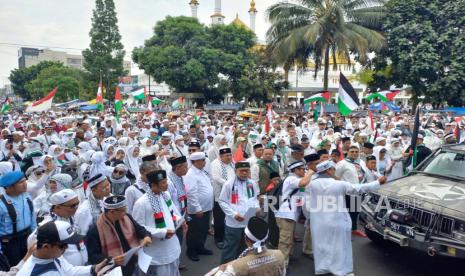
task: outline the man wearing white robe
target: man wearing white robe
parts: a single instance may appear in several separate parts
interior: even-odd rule
[[[376,190],[383,184],[386,183],[386,177],[381,177],[376,181],[365,184],[354,184],[344,181],[335,180],[335,164],[331,161],[325,161],[317,165],[317,170],[318,174],[306,188],[306,205],[310,214],[312,238],[315,266],[315,274],[321,274],[346,275],[353,272],[353,266],[351,236],[351,220],[346,208],[344,199],[345,195],[355,194],[359,194]]]
[[[168,185],[166,172],[163,170],[156,170],[147,174],[147,178],[151,190],[146,193],[136,201],[132,214],[135,221],[146,228],[151,234],[152,242],[149,246],[144,247],[144,252],[152,258],[150,266],[146,274],[140,273],[143,275],[168,276],[179,276],[179,258],[181,253],[181,249],[179,241],[176,235],[177,228],[184,227],[187,231],[184,220],[176,206],[172,202],[171,198],[168,192]],[[152,200],[156,200],[160,210],[155,210]],[[161,218],[156,215],[163,213]]]

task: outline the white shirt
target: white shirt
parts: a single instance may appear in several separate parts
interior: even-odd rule
[[[195,214],[198,212],[205,212],[213,210],[213,202],[214,198],[213,189],[209,176],[202,170],[197,169],[195,166],[192,166],[184,178],[184,182],[186,186],[187,190],[187,210],[188,214]]]
[[[160,204],[163,212],[166,226],[165,228],[156,228],[154,216],[154,212],[147,194],[144,194],[141,198],[137,200],[134,206],[133,215],[132,215],[135,221],[146,228],[151,234],[152,240],[151,244],[143,249],[146,254],[152,257],[151,265],[164,265],[169,264],[175,261],[179,258],[181,251],[179,240],[175,234],[169,239],[165,239],[167,231],[171,230],[175,231],[175,226],[169,209],[165,201],[161,195],[156,195],[159,199]],[[173,209],[174,214],[177,218],[176,223],[181,223],[182,217],[174,204]]]
[[[141,198],[143,194],[143,193],[139,190],[143,188],[141,187],[137,184],[137,180],[136,183],[135,183],[127,188],[125,192],[126,203],[127,207],[127,213],[131,215],[132,215],[133,210],[135,202],[140,198]],[[139,188],[139,189],[137,188],[138,186]]]
[[[278,218],[290,219],[297,222],[300,213],[301,207],[297,206],[298,197],[300,196],[300,191],[298,191],[290,198],[290,194],[294,191],[299,189],[299,183],[301,178],[296,175],[292,173],[284,180],[282,191],[282,195],[280,199],[280,206],[277,212],[275,212],[275,217]]]
[[[20,270],[17,274],[17,276],[37,276],[41,275],[52,276],[57,276],[61,275],[70,276],[86,276],[91,275],[91,266],[74,266],[68,263],[63,256],[56,259],[39,259],[33,255],[28,259]]]
[[[252,203],[258,212],[260,206],[257,197],[260,191],[259,187],[256,182],[255,182],[250,179],[246,181],[241,181],[235,176],[226,182],[225,182],[222,188],[221,193],[219,197],[218,202],[221,208],[225,214],[225,222],[228,227],[237,228],[245,228],[247,224],[250,217],[246,217],[242,222],[237,221],[234,217],[239,214],[239,215],[244,216],[244,210],[247,211],[247,206],[250,207]],[[237,204],[232,203],[232,195],[233,185],[236,185],[238,194],[238,199]],[[251,184],[253,188],[253,195],[249,200],[247,189],[247,185]]]
[[[336,176],[342,180],[345,181],[349,182],[353,184],[359,184],[360,182],[358,175],[357,169],[353,163],[351,163],[346,160],[342,160],[336,164]],[[362,168],[366,167],[363,162],[364,161],[360,160],[358,162]]]
[[[94,223],[93,220],[91,208],[89,200],[87,198],[78,208],[78,209],[75,214],[75,224],[77,231],[80,235],[86,235],[91,225]],[[103,205],[101,201],[100,205],[102,209],[101,211],[103,214]]]
[[[211,163],[211,175],[214,192],[214,197],[215,201],[218,201],[223,185],[229,180],[235,178],[235,171],[234,166],[232,163],[228,164],[222,164],[222,161],[218,158]],[[222,165],[223,165],[226,171],[226,177],[225,179],[222,170]]]

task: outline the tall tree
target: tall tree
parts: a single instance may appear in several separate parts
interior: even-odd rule
[[[380,32],[381,22],[385,15],[384,9],[382,5],[383,0],[298,0],[297,3],[283,2],[273,5],[267,9],[267,18],[272,23],[267,33],[267,39],[273,52],[279,59],[281,64],[285,64],[292,58],[296,56],[308,58],[313,57],[317,72],[322,67],[324,67],[324,90],[328,89],[328,75],[330,54],[333,58],[334,66],[336,66],[336,56],[341,55],[350,61],[350,54],[356,54],[362,63],[367,60],[367,54],[372,51],[381,49],[384,45],[385,40]]]
[[[85,92],[84,72],[74,68],[66,67],[62,65],[55,65],[41,70],[37,77],[26,85],[27,90],[30,91],[33,100],[37,100],[48,94],[54,87],[59,87],[55,96],[55,102],[62,102],[74,99],[87,99]]]
[[[27,84],[35,79],[41,71],[47,68],[54,66],[62,66],[62,63],[58,62],[47,61],[43,61],[35,65],[26,68],[16,69],[12,70],[10,74],[9,79],[11,82],[13,90],[15,94],[21,97],[25,100],[29,100],[33,99],[33,93],[25,87]]]
[[[220,25],[207,27],[198,22],[194,17],[168,17],[164,20],[157,23],[154,29],[154,35],[145,42],[144,46],[133,49],[132,55],[133,61],[148,74],[152,76],[158,82],[165,82],[177,92],[190,93],[203,93],[206,102],[211,101],[218,102],[221,98],[218,89],[221,79],[236,80],[240,78],[245,67],[253,62],[249,50],[254,44],[255,35],[249,30],[235,25]]]
[[[84,63],[84,68],[88,71],[90,80],[95,86],[95,91],[97,91],[97,84],[101,78],[103,83],[107,88],[107,97],[112,98],[115,94],[111,92],[117,84],[117,78],[126,74],[123,65],[123,61],[125,53],[118,27],[118,21],[113,0],[96,0],[96,5],[93,11],[92,26],[89,34],[91,38],[90,46],[83,51]]]
[[[463,91],[465,90],[465,58],[463,54],[465,50],[465,0],[452,1],[444,0],[390,0],[387,5],[389,16],[386,20],[384,27],[388,42],[387,52],[379,56],[385,58],[384,65],[392,67],[392,76],[391,81],[399,86],[408,85],[412,87],[414,106],[419,100],[423,95],[426,101],[433,103],[436,107],[445,102],[454,106],[461,106],[465,103]],[[384,70],[381,65],[379,69]]]

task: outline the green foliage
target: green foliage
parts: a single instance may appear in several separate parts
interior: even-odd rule
[[[12,70],[10,74],[9,79],[11,82],[13,90],[15,94],[21,97],[25,100],[29,100],[33,99],[31,91],[26,88],[26,85],[37,77],[38,74],[44,69],[54,66],[62,66],[61,62],[42,61],[36,65],[31,66],[27,68],[17,69]]]
[[[231,93],[234,99],[239,101],[244,98],[247,102],[252,101],[259,103],[267,103],[283,89],[288,87],[288,82],[284,80],[283,74],[275,73],[273,69],[275,66],[266,56],[265,52],[254,49],[252,63],[243,70],[240,77],[231,81],[224,83],[222,87],[224,93]]]
[[[154,28],[154,34],[143,46],[133,49],[132,58],[147,74],[152,75],[156,82],[165,82],[177,92],[198,93],[203,93],[207,102],[219,102],[226,91],[231,91],[232,84],[239,82],[247,68],[253,65],[253,54],[248,50],[255,44],[255,36],[251,31],[237,25],[218,25],[207,27],[199,23],[197,19],[190,17],[172,17],[168,16],[165,20],[158,22]],[[235,94],[240,92],[234,89]]]
[[[367,62],[367,53],[383,48],[385,41],[383,36],[379,31],[381,27],[381,22],[386,14],[382,6],[383,0],[369,0],[365,1],[353,0],[314,0],[316,1],[281,2],[268,7],[267,16],[272,25],[267,32],[267,38],[273,55],[279,63],[287,67],[295,59],[306,61],[309,57],[313,58],[317,71],[324,65],[324,90],[328,87],[329,56],[341,55],[350,61],[350,54],[355,54],[362,63]]]
[[[392,66],[392,74],[391,81],[400,86],[406,84],[412,86],[413,95],[416,102],[420,96],[425,96],[425,101],[437,105],[443,102],[456,106],[464,105],[465,75],[465,58],[463,54],[465,50],[465,33],[463,29],[465,25],[465,0],[450,1],[446,0],[391,0],[387,5],[389,16],[386,21],[384,28],[387,36],[388,44],[387,52],[379,54],[379,60],[384,59],[379,65],[377,69],[381,69]]]
[[[93,11],[92,26],[89,35],[91,38],[90,46],[82,52],[84,59],[84,66],[88,73],[89,81],[94,85],[94,90],[97,91],[97,85],[101,78],[104,86],[111,85],[107,91],[113,91],[117,83],[118,76],[122,76],[127,74],[123,67],[123,61],[125,53],[124,48],[121,42],[121,36],[118,28],[114,2],[113,0],[96,0],[96,6]],[[114,93],[107,93],[108,97],[112,98]]]
[[[54,100],[54,102],[63,102],[75,99],[86,99],[84,84],[84,72],[80,70],[60,65],[55,65],[41,70],[37,77],[26,85],[26,89],[31,92],[31,96],[33,100],[37,100],[48,94],[53,88],[58,87]]]

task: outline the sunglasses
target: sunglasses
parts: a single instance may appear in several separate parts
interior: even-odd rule
[[[61,204],[61,206],[71,208],[73,209],[78,207],[79,205],[79,203],[77,203],[69,205]]]
[[[188,149],[188,152],[195,152],[197,150],[195,149]]]
[[[125,171],[117,170],[115,170],[114,173],[120,175],[124,175],[125,173]]]

